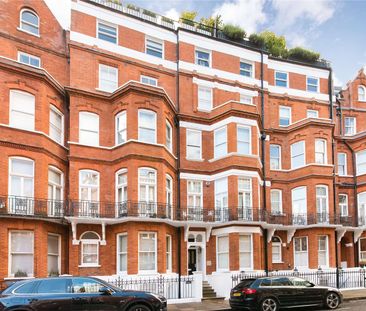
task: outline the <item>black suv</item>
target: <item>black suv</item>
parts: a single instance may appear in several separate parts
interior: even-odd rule
[[[147,292],[122,290],[96,278],[88,277],[56,277],[54,278],[35,279],[23,281],[19,281],[11,285],[0,294],[0,311],[14,310],[21,311],[45,311],[49,310],[68,311],[94,310],[103,311],[167,311],[167,302],[164,297]]]
[[[233,310],[249,310],[272,311],[277,311],[281,308],[307,307],[314,306],[323,306],[329,309],[336,309],[342,303],[343,297],[340,291],[334,288],[316,286],[308,281],[297,277],[265,277],[256,279],[244,279],[236,286],[231,290],[230,299],[230,304]]]

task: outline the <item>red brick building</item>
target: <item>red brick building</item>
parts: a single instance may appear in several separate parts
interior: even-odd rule
[[[336,100],[332,94],[331,69],[326,62],[311,64],[274,58],[247,42],[230,42],[219,32],[212,33],[198,27],[179,23],[151,13],[97,0],[72,0],[70,30],[63,30],[45,3],[38,1],[3,1],[0,5],[0,92],[2,99],[0,110],[0,259],[0,278],[43,276],[58,274],[88,275],[185,274],[198,271],[205,275],[239,271],[333,268],[337,266],[354,267],[366,261],[366,237],[363,233],[366,216],[366,152],[363,123],[366,77],[362,70]]]

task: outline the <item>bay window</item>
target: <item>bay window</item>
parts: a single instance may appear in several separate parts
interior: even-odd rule
[[[214,158],[219,158],[225,156],[227,153],[227,130],[226,125],[225,127],[218,129],[214,131]]]
[[[171,177],[167,174],[166,177],[166,216],[169,218],[173,217],[172,216],[173,194],[173,181]]]
[[[277,189],[272,189],[270,193],[271,197],[271,213],[274,215],[278,215],[282,214],[282,191]]]
[[[357,175],[361,175],[366,174],[366,150],[364,150],[356,153],[356,171]]]
[[[213,102],[212,93],[212,88],[201,86],[199,86],[198,89],[198,109],[200,110],[207,111],[211,111],[212,109]]]
[[[99,89],[106,92],[114,92],[118,87],[118,68],[101,64],[99,64]]]
[[[271,144],[270,147],[270,169],[273,170],[277,170],[281,169],[281,147],[278,145]]]
[[[139,141],[144,142],[156,144],[157,139],[156,136],[156,113],[150,110],[139,109],[138,114],[138,137]]]
[[[253,219],[252,198],[252,182],[250,178],[239,178],[238,181],[238,214],[238,218],[241,220],[251,220]]]
[[[250,155],[251,153],[250,146],[251,148],[251,130],[249,127],[245,127],[237,125],[237,152],[240,154],[246,155]]]
[[[253,268],[253,250],[252,235],[248,234],[244,234],[246,235],[240,235],[239,238],[239,259],[240,271],[248,270],[252,270]]]
[[[21,91],[15,90],[10,90],[9,105],[10,110],[9,115],[9,125],[16,128],[35,131],[35,98],[32,94]]]
[[[54,167],[49,167],[48,174],[48,215],[53,216],[62,216],[63,212],[63,175],[61,171]]]
[[[122,233],[117,235],[117,273],[120,274],[127,274],[127,268],[128,260],[127,253],[128,255],[127,245],[128,241],[128,237],[126,233]]]
[[[304,166],[305,166],[305,141],[298,141],[300,142],[293,143],[291,146],[291,168],[294,169]]]
[[[188,180],[187,183],[187,204],[188,220],[198,220],[196,221],[202,220],[203,214],[202,215],[203,201],[203,190],[202,181],[198,181]]]
[[[64,138],[64,119],[63,115],[57,108],[52,105],[50,107],[50,119],[49,136],[57,142],[61,144],[63,144]]]
[[[116,116],[116,143],[115,141],[116,145],[118,145],[124,143],[127,141],[127,112],[125,111],[123,111]]]
[[[291,107],[281,106],[279,108],[279,125],[282,126],[289,126],[291,123]]]
[[[116,174],[116,195],[117,213],[118,217],[122,217],[127,215],[128,213],[127,205],[128,195],[128,182],[127,170],[125,169],[120,169]]]
[[[307,223],[307,188],[306,186],[303,186],[292,189],[291,195],[292,203],[292,212],[293,224],[302,225],[306,225]]]
[[[92,146],[99,146],[99,115],[95,114],[96,113],[84,112],[80,112],[79,115],[79,143],[82,144]]]
[[[228,211],[228,180],[227,178],[223,178],[215,181],[215,220],[218,221],[227,221],[229,216]]]
[[[299,268],[308,268],[308,238],[306,237],[296,237],[292,240],[294,240],[294,267]]]
[[[156,273],[157,269],[157,240],[156,233],[147,232],[145,233],[139,233],[138,254],[138,265],[139,273]]]
[[[79,208],[79,216],[92,217],[97,216],[99,212],[99,172],[90,170],[79,170],[79,201],[80,199]]]
[[[157,179],[157,175],[156,170],[148,168],[139,168],[138,171],[139,193],[139,214],[142,216],[150,216],[156,213],[156,208],[157,184],[156,186]]]
[[[172,140],[173,142],[172,135],[172,127],[168,121],[166,121],[166,142],[165,144],[168,149],[168,150],[172,152]]]
[[[328,187],[326,186],[316,186],[316,200],[317,218],[317,222],[320,223],[326,223],[329,221],[328,210]]]
[[[10,231],[9,234],[10,235],[9,242],[9,259],[10,261],[8,266],[9,268],[9,277],[32,277],[34,273],[34,235],[33,231]]]
[[[316,139],[315,142],[315,162],[318,164],[326,164],[327,160],[326,147],[326,140],[320,139]]]
[[[218,236],[217,239],[217,270],[220,271],[228,271],[229,269],[229,237],[227,236]]]

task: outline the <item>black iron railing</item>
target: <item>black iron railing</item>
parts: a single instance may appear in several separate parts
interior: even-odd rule
[[[107,282],[111,284],[125,290],[137,290],[146,291],[161,295],[168,299],[179,299],[179,286],[181,290],[180,298],[194,298],[193,285],[193,277],[188,276],[174,277],[169,277],[159,276],[157,277],[144,278],[132,279],[126,279],[122,277],[118,277],[117,279],[109,280]]]
[[[253,273],[249,273],[245,272],[237,274],[232,275],[232,287],[236,286],[242,280],[252,278],[256,278],[269,276],[288,277],[297,277],[302,278],[310,282],[320,286],[327,286],[339,288],[366,288],[366,270],[361,268],[359,269],[341,269],[325,270],[319,269],[316,271],[297,271],[296,269],[291,271],[273,271],[266,274],[265,272]]]

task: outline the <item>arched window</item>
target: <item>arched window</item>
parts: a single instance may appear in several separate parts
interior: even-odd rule
[[[84,266],[97,266],[99,263],[99,248],[100,236],[96,233],[91,231],[87,231],[82,234],[80,238],[81,244],[81,265]]]
[[[282,242],[279,236],[273,236],[272,239],[272,263],[281,263],[282,261]]]
[[[39,34],[39,18],[36,13],[30,10],[26,9],[25,9],[21,11],[20,16],[20,28],[25,31],[27,32],[38,36]]]
[[[366,103],[366,88],[363,86],[359,86],[358,89],[358,100],[361,101],[365,101]]]

